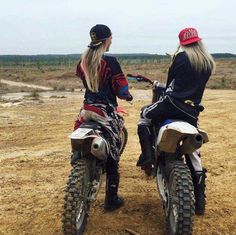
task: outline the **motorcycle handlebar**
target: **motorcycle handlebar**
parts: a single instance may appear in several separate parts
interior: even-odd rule
[[[135,74],[127,74],[127,77],[135,78],[136,80],[136,81],[140,82],[141,81],[150,83],[152,86],[154,82],[148,78],[144,76],[137,73],[133,73]]]

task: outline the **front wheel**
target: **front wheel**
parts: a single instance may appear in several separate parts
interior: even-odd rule
[[[120,133],[121,145],[120,150],[120,154],[121,156],[123,152],[127,143],[128,137],[128,132],[125,126],[124,126],[121,131]]]
[[[83,232],[87,221],[89,206],[88,195],[89,191],[90,179],[89,171],[87,162],[87,159],[79,159],[72,169],[68,180],[67,185],[65,192],[64,203],[64,209],[62,219],[64,235],[81,235]]]
[[[190,172],[187,166],[182,162],[175,162],[169,176],[168,185],[169,196],[168,203],[168,211],[166,215],[167,227],[169,235],[191,235],[192,233],[193,220],[194,210],[194,194],[193,185]]]

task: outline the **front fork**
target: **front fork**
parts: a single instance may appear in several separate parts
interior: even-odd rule
[[[167,214],[169,209],[169,194],[168,185],[167,176],[165,171],[165,167],[163,163],[162,162],[161,163],[162,159],[160,159],[160,155],[158,160],[157,158],[157,161],[155,165],[155,171],[154,171],[156,175],[156,180],[158,191],[162,200],[163,207],[165,214]]]
[[[90,202],[94,202],[96,199],[98,194],[101,187],[102,181],[102,171],[104,171],[100,168],[99,167],[96,171],[97,178],[96,176],[92,181],[91,183],[90,181],[90,186],[89,188],[91,189],[88,195],[88,199]]]
[[[152,103],[153,103],[157,102],[160,98],[160,97],[164,96],[166,88],[166,85],[164,84],[159,83],[158,81],[154,81],[153,83],[152,90]]]
[[[89,184],[88,201],[91,203],[95,201],[96,199],[102,184],[102,175],[104,172],[105,166],[105,162],[97,159],[93,157],[90,157],[92,158],[88,161],[89,166],[90,178]]]

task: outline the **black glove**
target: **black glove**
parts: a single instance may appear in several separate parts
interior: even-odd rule
[[[133,97],[130,93],[129,95],[126,99],[126,101],[132,101],[133,99]]]

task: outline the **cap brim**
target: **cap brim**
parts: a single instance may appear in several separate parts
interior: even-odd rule
[[[202,38],[197,37],[199,38],[195,38],[182,42],[179,43],[182,45],[188,45],[202,40]]]
[[[102,41],[99,41],[95,43],[93,42],[89,42],[91,43],[87,46],[90,47],[97,47],[101,45],[102,43]]]

